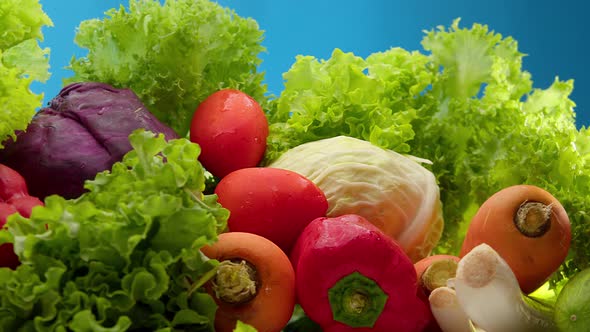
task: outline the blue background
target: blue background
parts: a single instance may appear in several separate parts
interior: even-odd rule
[[[470,26],[474,22],[486,24],[493,30],[505,36],[511,36],[518,41],[520,51],[528,55],[524,60],[523,68],[532,74],[535,88],[547,88],[557,76],[562,80],[575,79],[575,88],[571,97],[577,105],[576,109],[578,126],[590,126],[590,82],[588,64],[588,8],[584,1],[529,1],[423,0],[419,1],[355,0],[327,1],[315,0],[285,1],[273,0],[218,0],[220,4],[233,9],[241,16],[254,18],[265,32],[264,44],[268,51],[260,56],[263,60],[261,68],[265,73],[269,91],[277,96],[283,88],[282,73],[287,71],[298,54],[313,55],[322,59],[328,58],[335,47],[365,57],[371,53],[397,46],[410,50],[422,50],[420,43],[425,31],[440,25],[449,26],[454,19],[460,17],[462,26]],[[52,77],[46,84],[34,84],[33,90],[45,93],[45,103],[58,93],[62,86],[62,79],[72,74],[65,69],[73,55],[82,56],[86,53],[73,43],[76,28],[83,19],[101,18],[106,10],[127,4],[127,0],[40,0],[44,9],[54,22],[55,27],[44,28],[45,39],[42,46],[51,48],[50,60]]]

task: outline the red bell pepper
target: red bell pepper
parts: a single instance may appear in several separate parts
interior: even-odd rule
[[[355,215],[345,215],[339,217],[314,219],[301,233],[291,254],[291,259],[295,270],[297,299],[302,308],[309,317],[321,326],[324,332],[365,331],[422,332],[430,320],[429,307],[417,297],[417,276],[412,262],[397,243],[361,216]]]
[[[19,213],[24,217],[29,218],[34,206],[43,205],[43,203],[37,198],[29,195],[26,183],[24,179],[19,173],[4,165],[0,164],[0,228],[4,227],[9,216],[15,213]],[[0,244],[0,267],[8,267],[14,270],[20,263],[18,257],[14,252],[12,243]]]

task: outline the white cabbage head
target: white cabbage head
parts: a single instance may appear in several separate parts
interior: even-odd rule
[[[420,164],[430,162],[416,157],[401,154],[375,146],[367,141],[345,136],[339,136],[303,144],[289,150],[268,166],[295,171],[306,177],[317,185],[325,194],[329,204],[327,215],[333,217],[345,214],[357,214],[364,217],[396,241],[414,262],[429,255],[441,237],[443,226],[442,205],[440,199],[440,191],[433,173]]]

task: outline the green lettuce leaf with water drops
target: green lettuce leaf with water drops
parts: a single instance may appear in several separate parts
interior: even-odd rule
[[[45,199],[45,207],[36,207],[29,220],[15,214],[9,218],[8,229],[0,231],[0,242],[13,242],[22,263],[16,270],[0,269],[0,331],[131,331],[135,330],[164,331],[212,331],[216,307],[214,300],[201,287],[215,269],[217,261],[207,259],[199,250],[203,245],[213,243],[226,224],[229,213],[217,203],[216,196],[202,194],[205,187],[204,170],[197,160],[200,148],[186,139],[165,141],[164,137],[139,129],[129,137],[134,149],[110,170],[98,174],[94,180],[86,182],[87,193],[72,201],[53,195]]]
[[[264,75],[256,70],[261,61],[258,55],[266,49],[261,45],[263,34],[255,20],[238,16],[235,12],[209,0],[183,0],[165,1],[163,5],[157,0],[130,0],[127,7],[114,8],[106,12],[104,18],[86,20],[81,23],[75,37],[76,44],[89,51],[86,56],[72,59],[70,66],[75,74],[65,82],[86,81],[97,81],[107,83],[119,88],[131,88],[154,115],[172,128],[181,136],[187,135],[192,115],[199,103],[212,93],[223,88],[234,88],[242,90],[261,103],[265,102],[266,87],[262,82]]]
[[[36,108],[41,106],[43,94],[36,94],[29,89],[33,81],[45,82],[49,77],[49,48],[42,49],[38,42],[43,40],[42,27],[47,26],[52,26],[52,21],[43,10],[38,0],[2,0],[0,6],[0,106],[0,148],[4,147],[1,143],[10,137],[15,138],[15,131],[24,130],[36,112]]]
[[[535,87],[531,75],[522,66],[524,54],[519,51],[517,41],[510,37],[504,37],[480,23],[464,29],[458,19],[448,28],[442,27],[426,32],[422,42],[423,50],[410,52],[397,47],[372,54],[365,59],[336,49],[328,60],[300,55],[284,77],[285,89],[273,103],[269,112],[270,132],[265,162],[270,163],[287,150],[305,142],[341,135],[346,135],[367,140],[379,146],[431,160],[433,164],[428,166],[438,178],[444,210],[445,230],[436,252],[458,253],[468,222],[483,201],[506,186],[523,183],[533,184],[546,189],[562,202],[568,213],[572,225],[573,239],[569,257],[552,279],[553,283],[590,265],[590,217],[587,210],[590,205],[590,133],[587,128],[576,128],[574,103],[569,97],[573,89],[573,81],[557,79],[548,87]]]

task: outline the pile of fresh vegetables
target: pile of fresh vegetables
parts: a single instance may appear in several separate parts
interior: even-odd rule
[[[0,331],[276,331],[444,331],[585,331],[590,324],[590,215],[590,135],[586,128],[576,129],[574,103],[569,98],[574,82],[557,80],[547,89],[534,88],[530,74],[522,70],[522,57],[515,40],[503,37],[480,24],[461,29],[458,19],[448,29],[441,27],[426,34],[423,41],[424,52],[392,48],[363,58],[336,49],[328,60],[300,55],[285,76],[285,90],[278,96],[268,96],[259,67],[263,33],[255,22],[207,0],[130,0],[129,6],[109,10],[103,19],[82,21],[74,41],[89,53],[70,62],[73,74],[49,104],[36,111],[43,97],[30,92],[31,81],[48,79],[48,50],[40,49],[41,27],[53,24],[36,0],[8,0],[0,3],[0,206]]]

